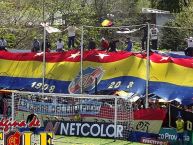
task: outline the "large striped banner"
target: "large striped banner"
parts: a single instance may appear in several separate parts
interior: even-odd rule
[[[125,52],[126,51],[113,52],[109,52],[94,50],[90,51],[85,51],[83,58],[83,90],[90,93],[94,92],[94,84],[97,77],[98,90],[109,90],[113,89],[130,91],[138,94],[145,95],[146,67],[146,54]],[[149,91],[167,100],[179,99],[185,104],[193,103],[193,58],[188,58],[174,57],[162,55],[157,53],[151,53],[150,58],[150,82]],[[38,92],[42,90],[43,53],[13,53],[0,51],[0,88],[4,89],[34,91]],[[46,53],[46,62],[45,83],[44,88],[45,92],[62,93],[80,93],[80,50],[72,50],[61,53]]]

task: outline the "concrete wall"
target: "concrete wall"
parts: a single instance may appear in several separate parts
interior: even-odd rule
[[[169,21],[170,20],[175,18],[170,14],[156,14],[156,25],[163,25]]]

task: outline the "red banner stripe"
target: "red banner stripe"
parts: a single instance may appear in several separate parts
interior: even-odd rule
[[[96,50],[92,50],[88,51],[84,51],[83,60],[86,61],[96,62],[105,63],[113,62],[129,58],[130,57],[136,57],[144,59],[146,59],[146,53],[133,53],[124,51],[112,52],[108,52]],[[46,53],[46,62],[50,62],[51,63],[67,61],[68,62],[80,62],[81,57],[80,56],[80,50],[71,50],[69,51],[68,51],[60,53],[52,52],[54,53]],[[43,61],[43,53],[14,53],[2,51],[0,51],[0,59],[8,60],[21,61]],[[158,63],[173,63],[182,66],[190,68],[193,68],[193,58],[174,58],[165,56],[155,53],[151,53],[150,58],[151,62]]]

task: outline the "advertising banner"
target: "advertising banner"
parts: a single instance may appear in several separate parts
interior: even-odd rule
[[[109,138],[113,138],[115,135],[115,128],[114,124],[106,123],[100,123],[82,122],[63,122],[45,121],[44,123],[45,131],[50,131],[57,135],[76,136],[92,137]],[[117,135],[118,138],[122,138],[124,133],[124,129],[123,125],[117,125],[116,129]]]
[[[162,140],[168,141],[170,144],[175,145],[177,144],[177,134],[176,129],[170,128],[162,128],[160,131],[159,135],[159,139]],[[193,137],[192,139],[193,132],[191,131],[185,131],[184,134],[184,143],[186,143],[186,145],[193,145]]]
[[[132,123],[132,129],[138,132],[151,133],[153,133],[158,134],[161,128],[164,119],[166,115],[166,110],[162,109],[142,109],[134,111],[134,119]],[[79,116],[80,114],[80,119],[84,122],[94,122],[113,123],[114,121],[114,108],[110,107],[104,106],[98,102],[94,101],[96,103],[91,105],[93,105],[95,109],[91,110],[87,110],[86,111],[87,107],[82,111],[78,112]],[[39,109],[36,113],[41,115],[42,120],[48,120],[48,116],[50,120],[56,120],[56,115],[58,119],[59,120],[72,121],[76,121],[74,117],[78,114],[75,113],[76,110],[77,109],[65,112],[67,111],[59,112],[57,115],[57,112],[47,110],[43,110]],[[118,110],[117,115],[117,122],[126,123],[128,123],[129,112]],[[18,114],[23,115],[21,116],[26,116],[27,114],[25,111],[29,109],[28,105],[20,105],[20,108]],[[44,103],[43,104],[43,105],[47,104],[47,108],[52,107],[53,104],[49,103],[48,104]],[[37,103],[35,103],[36,108],[41,108],[41,104]],[[39,105],[40,105],[40,107],[37,107],[36,105]],[[49,113],[47,112],[51,113],[49,115],[45,115]],[[30,104],[28,101],[26,104]],[[70,104],[66,105],[70,107]]]

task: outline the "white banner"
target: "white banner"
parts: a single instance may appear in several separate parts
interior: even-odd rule
[[[54,115],[60,115],[64,116],[69,115],[74,115],[78,112],[80,114],[86,114],[95,115],[99,113],[100,112],[101,104],[103,103],[99,102],[90,100],[83,100],[75,104],[66,104],[54,103],[40,102],[36,102],[26,99],[20,99],[19,101],[18,110],[21,111],[28,111],[33,110],[38,114]]]

